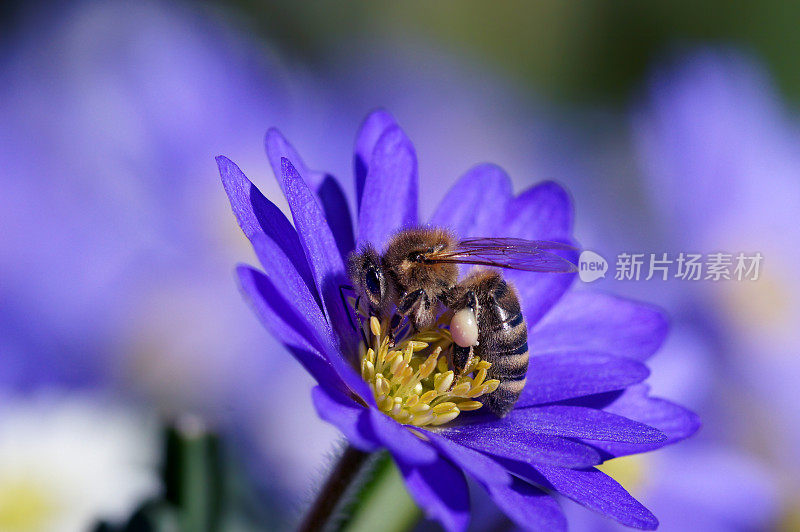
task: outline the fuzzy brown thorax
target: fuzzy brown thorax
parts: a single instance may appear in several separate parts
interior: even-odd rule
[[[458,267],[454,264],[441,263],[431,264],[425,261],[426,255],[454,249],[457,243],[456,237],[444,229],[419,228],[403,231],[395,235],[387,245],[383,258],[383,264],[390,280],[401,297],[418,289],[425,289],[432,298],[437,298],[457,283]]]

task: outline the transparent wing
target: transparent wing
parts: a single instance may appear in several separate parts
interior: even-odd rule
[[[480,265],[534,272],[569,273],[577,271],[577,267],[569,260],[559,255],[558,253],[573,255],[579,251],[574,247],[564,243],[548,241],[529,240],[514,238],[468,238],[459,242],[456,249],[443,252],[437,252],[426,256],[425,261],[431,263],[450,263]]]

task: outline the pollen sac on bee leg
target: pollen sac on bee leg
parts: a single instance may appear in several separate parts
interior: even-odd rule
[[[458,311],[454,314],[450,324],[450,332],[454,342],[461,347],[470,347],[478,344],[478,326],[475,314],[469,306]]]

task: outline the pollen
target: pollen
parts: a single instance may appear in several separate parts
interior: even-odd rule
[[[452,354],[453,340],[449,331],[440,320],[429,329],[403,335],[393,339],[389,333],[388,321],[381,322],[377,317],[371,316],[369,322],[368,345],[361,345],[361,375],[370,387],[380,410],[400,423],[416,426],[439,426],[454,420],[461,412],[477,410],[484,405],[476,398],[494,392],[500,384],[496,379],[485,380],[491,364],[475,355],[465,368],[457,374],[449,367],[448,356]]]

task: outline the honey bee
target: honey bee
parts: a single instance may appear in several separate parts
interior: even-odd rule
[[[348,273],[357,294],[367,302],[370,314],[381,317],[398,316],[405,318],[417,331],[432,326],[443,312],[451,313],[450,332],[454,342],[452,362],[455,371],[461,371],[475,355],[491,363],[487,377],[500,380],[499,389],[480,399],[496,416],[503,417],[512,409],[525,385],[528,362],[527,329],[516,290],[496,270],[482,269],[473,272],[459,282],[459,264],[520,270],[534,272],[567,273],[576,271],[575,265],[558,255],[555,251],[575,251],[573,247],[559,242],[537,241],[512,238],[470,238],[459,240],[446,230],[438,228],[420,228],[401,231],[394,236],[381,254],[370,244],[348,256]]]

